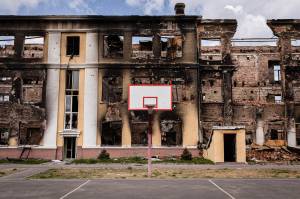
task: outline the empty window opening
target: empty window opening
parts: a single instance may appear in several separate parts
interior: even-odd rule
[[[294,47],[300,47],[300,39],[291,39],[291,45]]]
[[[178,57],[182,57],[182,37],[180,36],[162,36],[161,39],[161,57],[169,59],[173,59]]]
[[[9,137],[9,129],[7,128],[0,128],[0,145],[8,145]]]
[[[150,58],[154,57],[153,50],[153,45],[152,36],[133,36],[132,39],[132,58]]]
[[[207,47],[220,46],[221,46],[221,40],[216,38],[217,39],[201,39],[201,46]]]
[[[66,82],[65,101],[65,123],[64,128],[67,129],[77,129],[78,121],[78,108],[79,82],[79,71],[72,71],[68,70],[66,76]]]
[[[274,65],[274,81],[280,81],[281,79],[280,69],[280,65]]]
[[[275,95],[274,97],[275,103],[281,103],[282,101],[282,96],[280,95]]]
[[[104,121],[102,122],[101,137],[101,145],[104,146],[121,146],[122,142],[122,121]]]
[[[0,92],[0,102],[8,102],[10,99],[9,94],[1,94]]]
[[[69,56],[79,56],[80,52],[80,37],[78,36],[68,36],[67,38],[67,42],[66,55]]]
[[[76,137],[65,137],[64,140],[64,159],[75,159],[76,157]]]
[[[107,58],[119,58],[123,57],[123,48],[124,36],[116,35],[107,35],[105,36],[104,37],[104,57]]]
[[[236,160],[236,134],[224,134],[224,161],[227,162],[235,162]]]
[[[44,52],[44,37],[42,36],[25,36],[24,46],[23,57],[26,58],[43,58]]]
[[[115,76],[111,77],[104,77],[103,80],[102,87],[103,85],[102,94],[102,101],[108,103],[120,102],[122,99],[122,90],[123,92],[122,77],[120,76]]]
[[[202,93],[202,101],[205,101],[206,97],[206,94],[204,93]]]
[[[12,84],[12,78],[7,76],[0,76],[0,84]]]
[[[161,145],[164,146],[181,146],[182,144],[182,122],[178,115],[174,112],[165,112],[160,115],[160,121],[161,141]]]
[[[0,36],[0,58],[2,58],[13,57],[15,54],[15,49],[14,45],[15,41],[15,37],[13,36]]]
[[[131,124],[131,144],[134,146],[146,146],[148,142],[147,134],[148,130],[148,122],[135,122]]]
[[[42,138],[42,134],[43,134],[40,128],[27,128],[27,129],[23,131],[25,132],[21,132],[20,137],[20,145],[39,145],[40,142]]]
[[[278,140],[278,131],[273,129],[271,129],[270,135],[270,139],[273,140]]]
[[[280,95],[272,94],[268,94],[267,98],[267,102],[274,103],[281,103],[282,101],[282,96]]]

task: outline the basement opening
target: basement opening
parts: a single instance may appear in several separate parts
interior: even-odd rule
[[[235,162],[236,160],[236,134],[224,134],[224,161],[227,162]]]

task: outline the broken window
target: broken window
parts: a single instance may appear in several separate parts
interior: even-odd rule
[[[267,102],[274,103],[281,103],[282,101],[282,96],[280,95],[272,94],[268,94],[267,98]]]
[[[300,39],[291,39],[291,45],[294,47],[299,47],[300,45]]]
[[[39,145],[40,142],[42,138],[42,132],[40,128],[27,128],[24,133],[21,133],[20,136],[20,145]]]
[[[169,59],[173,59],[178,57],[182,57],[182,37],[180,36],[162,36],[161,39],[161,57],[163,57]]]
[[[14,48],[15,37],[13,36],[0,36],[0,58],[2,58],[13,57],[15,54],[15,46]]]
[[[104,57],[107,58],[119,58],[123,57],[123,47],[124,37],[119,35],[107,35],[105,36],[104,37]]]
[[[152,37],[148,36],[133,36],[132,39],[132,58],[150,58],[154,57],[153,50],[153,44]]]
[[[146,146],[148,142],[147,136],[148,126],[148,122],[133,122],[131,125],[131,144],[134,146]]]
[[[0,102],[8,102],[10,98],[9,99],[9,94],[0,94]]]
[[[201,39],[201,46],[211,47],[214,46],[221,46],[221,40],[216,38],[217,39]]]
[[[72,70],[68,70],[66,76],[66,87],[65,106],[65,129],[77,129],[78,119],[78,105],[79,85],[79,71]]]
[[[7,128],[0,128],[0,145],[8,145],[9,137],[9,129]]]
[[[121,146],[122,142],[122,121],[106,121],[102,122],[101,141],[101,145],[104,146]]]
[[[24,48],[23,55],[24,58],[43,58],[44,52],[44,37],[42,36],[25,36]]]
[[[67,36],[67,42],[66,55],[69,56],[78,56],[80,53],[80,37],[78,36]]]
[[[280,65],[274,65],[274,81],[280,81],[281,80],[280,69]]]
[[[120,102],[122,99],[122,92],[123,88],[122,81],[122,77],[120,76],[115,76],[111,77],[104,77],[103,80],[102,87],[103,85],[102,94],[102,101],[104,102],[111,103]]]
[[[160,120],[161,140],[161,145],[164,146],[178,146],[182,145],[182,122],[180,118],[173,112],[165,112],[160,115]]]

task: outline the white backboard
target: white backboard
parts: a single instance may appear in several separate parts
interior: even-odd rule
[[[129,85],[128,94],[128,110],[148,110],[148,107],[153,107],[154,110],[172,110],[172,85],[148,84],[141,84],[139,85]]]

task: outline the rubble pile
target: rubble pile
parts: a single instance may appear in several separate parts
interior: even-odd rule
[[[260,162],[275,161],[279,162],[290,161],[300,161],[300,154],[293,152],[285,147],[274,147],[262,146],[260,147],[251,147],[251,148],[247,150],[247,160],[250,161]]]

